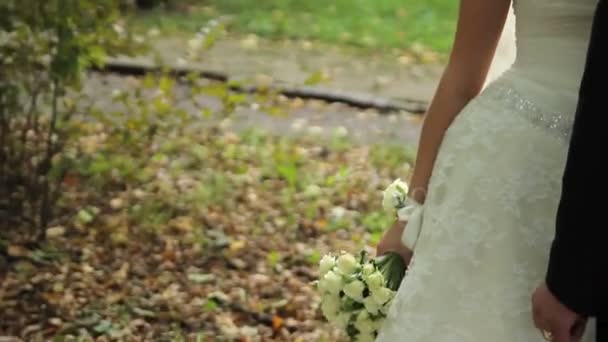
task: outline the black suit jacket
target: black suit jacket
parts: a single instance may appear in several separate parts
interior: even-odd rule
[[[598,317],[605,320],[608,312],[607,292],[608,294],[608,208],[607,204],[608,188],[608,169],[601,163],[608,162],[608,154],[605,148],[605,139],[608,134],[606,120],[608,113],[608,76],[608,0],[600,0],[594,19],[584,74],[582,79],[577,110],[563,180],[562,194],[557,215],[556,236],[552,246],[546,281],[549,288],[560,301],[574,311],[584,315]]]

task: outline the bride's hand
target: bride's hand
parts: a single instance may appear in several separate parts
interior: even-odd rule
[[[396,221],[391,228],[387,230],[382,238],[379,242],[377,246],[376,255],[379,256],[388,252],[396,252],[402,256],[406,264],[409,264],[413,254],[413,252],[404,245],[401,240],[401,237],[405,228],[406,223],[401,221]]]

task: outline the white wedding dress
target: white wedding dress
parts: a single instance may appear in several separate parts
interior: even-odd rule
[[[457,117],[446,133],[434,169],[424,207],[422,227],[411,265],[397,294],[377,342],[526,342],[545,341],[533,324],[530,299],[534,289],[544,279],[551,244],[555,231],[555,220],[571,130],[584,66],[592,22],[597,0],[515,0],[513,7],[516,24],[516,57],[513,65],[486,87],[481,94],[471,101]],[[594,341],[595,325],[589,324],[583,342]]]

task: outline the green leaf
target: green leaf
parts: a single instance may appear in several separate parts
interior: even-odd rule
[[[204,146],[200,144],[196,144],[191,148],[191,152],[199,161],[203,161],[207,158],[209,154],[209,150]]]
[[[265,108],[263,109],[268,115],[273,116],[280,117],[284,117],[288,116],[288,115],[285,110],[278,106],[271,106],[267,107],[263,107]]]
[[[0,238],[0,250],[6,250],[8,248],[9,244],[9,242],[7,240]]]
[[[93,329],[94,331],[101,334],[104,334],[108,332],[113,329],[113,325],[111,321],[105,320],[101,320]]]
[[[306,85],[316,85],[324,81],[325,77],[324,73],[321,71],[317,71],[313,73],[304,81],[305,86]]]
[[[92,222],[94,219],[94,217],[92,213],[85,209],[82,209],[78,212],[77,217],[80,222],[81,222],[86,224]]]
[[[206,108],[201,111],[201,115],[205,118],[211,118],[213,115],[213,111],[211,109],[207,108]]]
[[[204,342],[204,340],[205,334],[202,332],[200,332],[196,334],[195,342]]]
[[[286,163],[277,166],[277,171],[281,177],[282,177],[288,182],[291,187],[295,187],[296,186],[298,170],[296,166],[292,163]]]
[[[223,84],[214,84],[216,85],[212,85],[201,88],[201,90],[203,93],[208,95],[217,97],[222,98],[226,97],[229,91],[227,86]]]
[[[96,66],[102,66],[105,61],[107,57],[106,51],[103,46],[95,45],[89,48],[88,55],[88,59],[90,63]]]
[[[245,102],[246,102],[247,98],[246,95],[242,94],[231,94],[227,96],[226,101],[229,105],[239,105]]]
[[[277,265],[281,260],[282,259],[281,254],[277,251],[272,251],[267,254],[267,260],[269,264],[273,267]]]
[[[164,93],[162,94],[167,94],[171,93],[175,86],[175,80],[169,77],[164,76],[160,78],[159,83],[159,89]]]
[[[211,299],[210,299],[204,304],[203,309],[205,311],[213,311],[217,309],[218,308],[218,304],[215,300]]]
[[[42,247],[44,248],[37,249],[31,252],[30,257],[35,261],[41,263],[46,263],[54,261],[60,258],[61,256],[61,252],[55,249],[47,247]]]
[[[321,255],[319,251],[314,250],[308,257],[309,264],[316,265],[320,262],[321,258]]]
[[[394,219],[393,217],[382,211],[375,211],[365,215],[362,219],[362,224],[366,229],[368,231],[372,233],[378,232],[382,232],[389,228],[392,223],[393,223]]]

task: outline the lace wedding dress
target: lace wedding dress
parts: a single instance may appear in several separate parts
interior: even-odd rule
[[[515,0],[513,7],[516,20],[516,57],[512,66],[487,86],[479,96],[472,100],[456,118],[446,133],[433,173],[424,207],[422,228],[411,265],[395,298],[387,319],[378,338],[377,342],[525,342],[544,341],[541,332],[534,327],[531,311],[531,293],[544,278],[551,243],[554,236],[556,212],[560,195],[561,179],[567,155],[569,138],[575,112],[594,12],[598,0]],[[593,341],[595,327],[589,323],[584,342]]]

